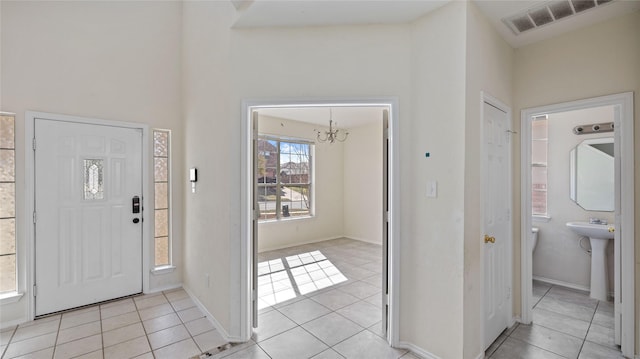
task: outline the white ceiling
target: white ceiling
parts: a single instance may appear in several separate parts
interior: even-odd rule
[[[230,0],[237,10],[237,17],[234,27],[240,28],[255,27],[289,27],[376,24],[396,24],[409,23],[453,0],[295,0]],[[609,3],[516,36],[501,20],[508,17],[549,2],[548,0],[474,0],[482,12],[486,15],[503,38],[512,46],[516,48],[546,39],[630,12],[640,9],[640,0],[615,0]]]
[[[448,0],[302,0],[230,0],[238,10],[238,17],[233,27],[272,27],[283,26],[287,27],[368,24],[395,24],[411,22],[431,11],[449,2]]]
[[[381,123],[382,111],[385,107],[380,106],[376,107],[372,106],[366,107],[354,106],[342,107],[295,107],[269,108],[259,109],[258,112],[262,115],[314,124],[325,127],[329,126],[330,113],[329,109],[331,109],[334,126],[337,122],[338,128],[353,128],[372,123],[377,121]]]

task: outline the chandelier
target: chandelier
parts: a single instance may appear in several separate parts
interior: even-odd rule
[[[330,107],[330,112],[329,131],[324,131],[324,132],[314,129],[317,135],[316,140],[321,143],[329,142],[330,143],[334,143],[335,141],[344,142],[347,138],[350,133],[345,131],[340,133],[340,129],[333,129],[332,110]],[[337,127],[337,122],[336,125]]]

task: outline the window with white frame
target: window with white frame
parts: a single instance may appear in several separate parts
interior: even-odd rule
[[[15,188],[15,117],[11,115],[0,115],[0,295],[17,291],[16,234]]]
[[[171,266],[171,211],[170,180],[170,131],[155,129],[153,133],[154,175],[154,213],[155,219],[154,242],[154,266],[157,268]]]
[[[257,197],[260,213],[259,220],[276,220],[299,217],[312,216],[312,158],[313,144],[309,142],[263,136],[260,136],[258,142]]]
[[[531,166],[532,194],[532,216],[548,217],[547,199],[548,187],[547,189],[548,173],[547,169],[548,147],[548,115],[533,117],[532,125]]]

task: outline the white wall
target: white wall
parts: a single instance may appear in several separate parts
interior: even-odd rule
[[[400,139],[410,146],[402,152],[402,176],[409,183],[402,183],[402,218],[400,222],[402,230],[400,297],[401,340],[412,343],[441,358],[461,358],[463,354],[463,310],[464,225],[465,215],[464,203],[465,103],[466,2],[454,2],[429,14],[412,25],[412,91],[413,115],[408,123],[409,133]],[[438,180],[438,198],[426,198],[425,188],[427,180]],[[430,152],[430,158],[425,158],[425,152]]]
[[[2,42],[2,37],[3,32],[1,30],[0,32],[0,111],[3,111],[2,94],[2,89],[3,85],[2,78],[2,70],[1,72],[2,66],[2,47],[3,49]],[[2,3],[0,0],[0,31],[2,28]]]
[[[240,214],[239,205],[232,206],[232,202],[240,202],[239,176],[240,146],[239,114],[240,102],[231,96],[232,88],[229,53],[231,20],[235,11],[230,2],[189,2],[183,2],[183,36],[182,41],[184,117],[185,135],[185,167],[198,167],[198,188],[196,193],[188,193],[185,197],[185,240],[184,287],[194,295],[220,324],[220,329],[227,332],[237,331],[239,323],[231,323],[232,307],[231,297],[232,285],[239,283],[237,278],[232,278],[232,273],[241,271],[238,267],[231,268],[230,258],[240,254],[231,252],[231,242],[240,240],[239,218]],[[210,275],[210,281],[206,282],[206,275]]]
[[[370,124],[349,129],[349,136],[344,145],[344,236],[350,238],[382,245],[382,169],[383,165],[382,126],[382,120]],[[382,109],[380,109],[380,119],[382,118]]]
[[[481,99],[481,92],[492,96],[511,108],[513,107],[513,50],[499,35],[473,2],[468,2],[466,36],[466,121],[464,133],[465,147],[464,201],[465,205],[464,238],[464,287],[463,291],[464,305],[464,358],[476,358],[484,352],[483,331],[484,310],[482,304],[483,270],[483,224],[481,196],[482,182],[478,179],[482,178],[481,115],[482,110]]]
[[[343,201],[344,197],[343,184],[343,166],[344,150],[343,143],[321,144],[316,145],[313,160],[313,198],[315,213],[312,218],[287,219],[276,221],[259,222],[258,231],[258,252],[342,237],[344,233]],[[300,122],[259,115],[258,122],[258,129],[260,134],[278,135],[314,141],[315,136],[314,128],[318,128],[318,126]]]
[[[640,31],[640,11],[632,13],[544,41],[517,49],[515,59],[515,109],[517,114],[521,109],[629,91],[634,91],[635,127],[635,154],[640,153],[640,127],[639,123],[640,115],[640,45],[637,35]],[[640,226],[636,226],[635,240],[636,260],[636,323],[640,323],[640,288]],[[517,316],[519,314],[520,286],[518,272],[514,279],[514,308]],[[514,165],[515,193],[519,193],[520,176],[518,169],[520,165],[518,144]],[[640,156],[635,156],[635,183],[640,183]],[[520,267],[519,257],[520,249],[518,245],[514,250],[515,267],[518,271]],[[636,348],[640,348],[640,325],[636,325]],[[520,208],[519,198],[514,198],[515,210]],[[636,211],[635,223],[640,223],[640,211]],[[517,117],[514,123],[517,131],[521,123]],[[636,203],[640,203],[640,191],[636,191]],[[518,222],[515,233],[519,233],[521,227]],[[514,218],[520,218],[520,214],[514,212]]]
[[[602,107],[593,109],[573,111],[549,115],[548,126],[548,212],[551,219],[547,222],[534,222],[533,225],[539,228],[538,243],[536,250],[533,254],[533,275],[545,278],[564,282],[577,287],[590,288],[590,276],[591,258],[585,250],[581,249],[579,244],[580,236],[573,232],[566,226],[566,222],[575,221],[587,221],[591,217],[605,219],[610,223],[614,223],[614,212],[607,212],[587,211],[570,199],[570,161],[569,151],[586,139],[608,137],[612,137],[614,133],[589,135],[575,135],[572,131],[575,126],[596,123],[610,122],[614,120],[613,107]],[[608,257],[610,284],[612,292],[614,283],[613,278],[614,261],[613,252],[613,240],[608,248]],[[590,248],[589,241],[587,238],[583,243],[583,247]],[[613,178],[613,167],[611,174]]]
[[[0,325],[27,319],[30,289],[26,287],[26,276],[31,268],[26,265],[28,256],[26,239],[27,221],[24,215],[25,171],[24,115],[26,110],[32,110],[112,120],[145,123],[153,127],[167,128],[173,130],[173,167],[176,172],[173,185],[173,216],[174,262],[179,268],[171,274],[151,277],[151,289],[180,285],[182,275],[181,262],[183,183],[183,133],[181,123],[180,54],[181,30],[181,4],[177,2],[3,2],[0,33],[2,37],[1,68],[1,101],[4,111],[16,112],[16,149],[17,220],[19,287],[26,292],[20,301],[0,308]],[[147,169],[153,172],[152,162]]]

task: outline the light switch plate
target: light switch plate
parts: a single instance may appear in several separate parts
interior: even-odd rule
[[[427,197],[430,198],[436,198],[437,196],[437,181],[433,180],[429,180],[428,182],[427,180]]]

